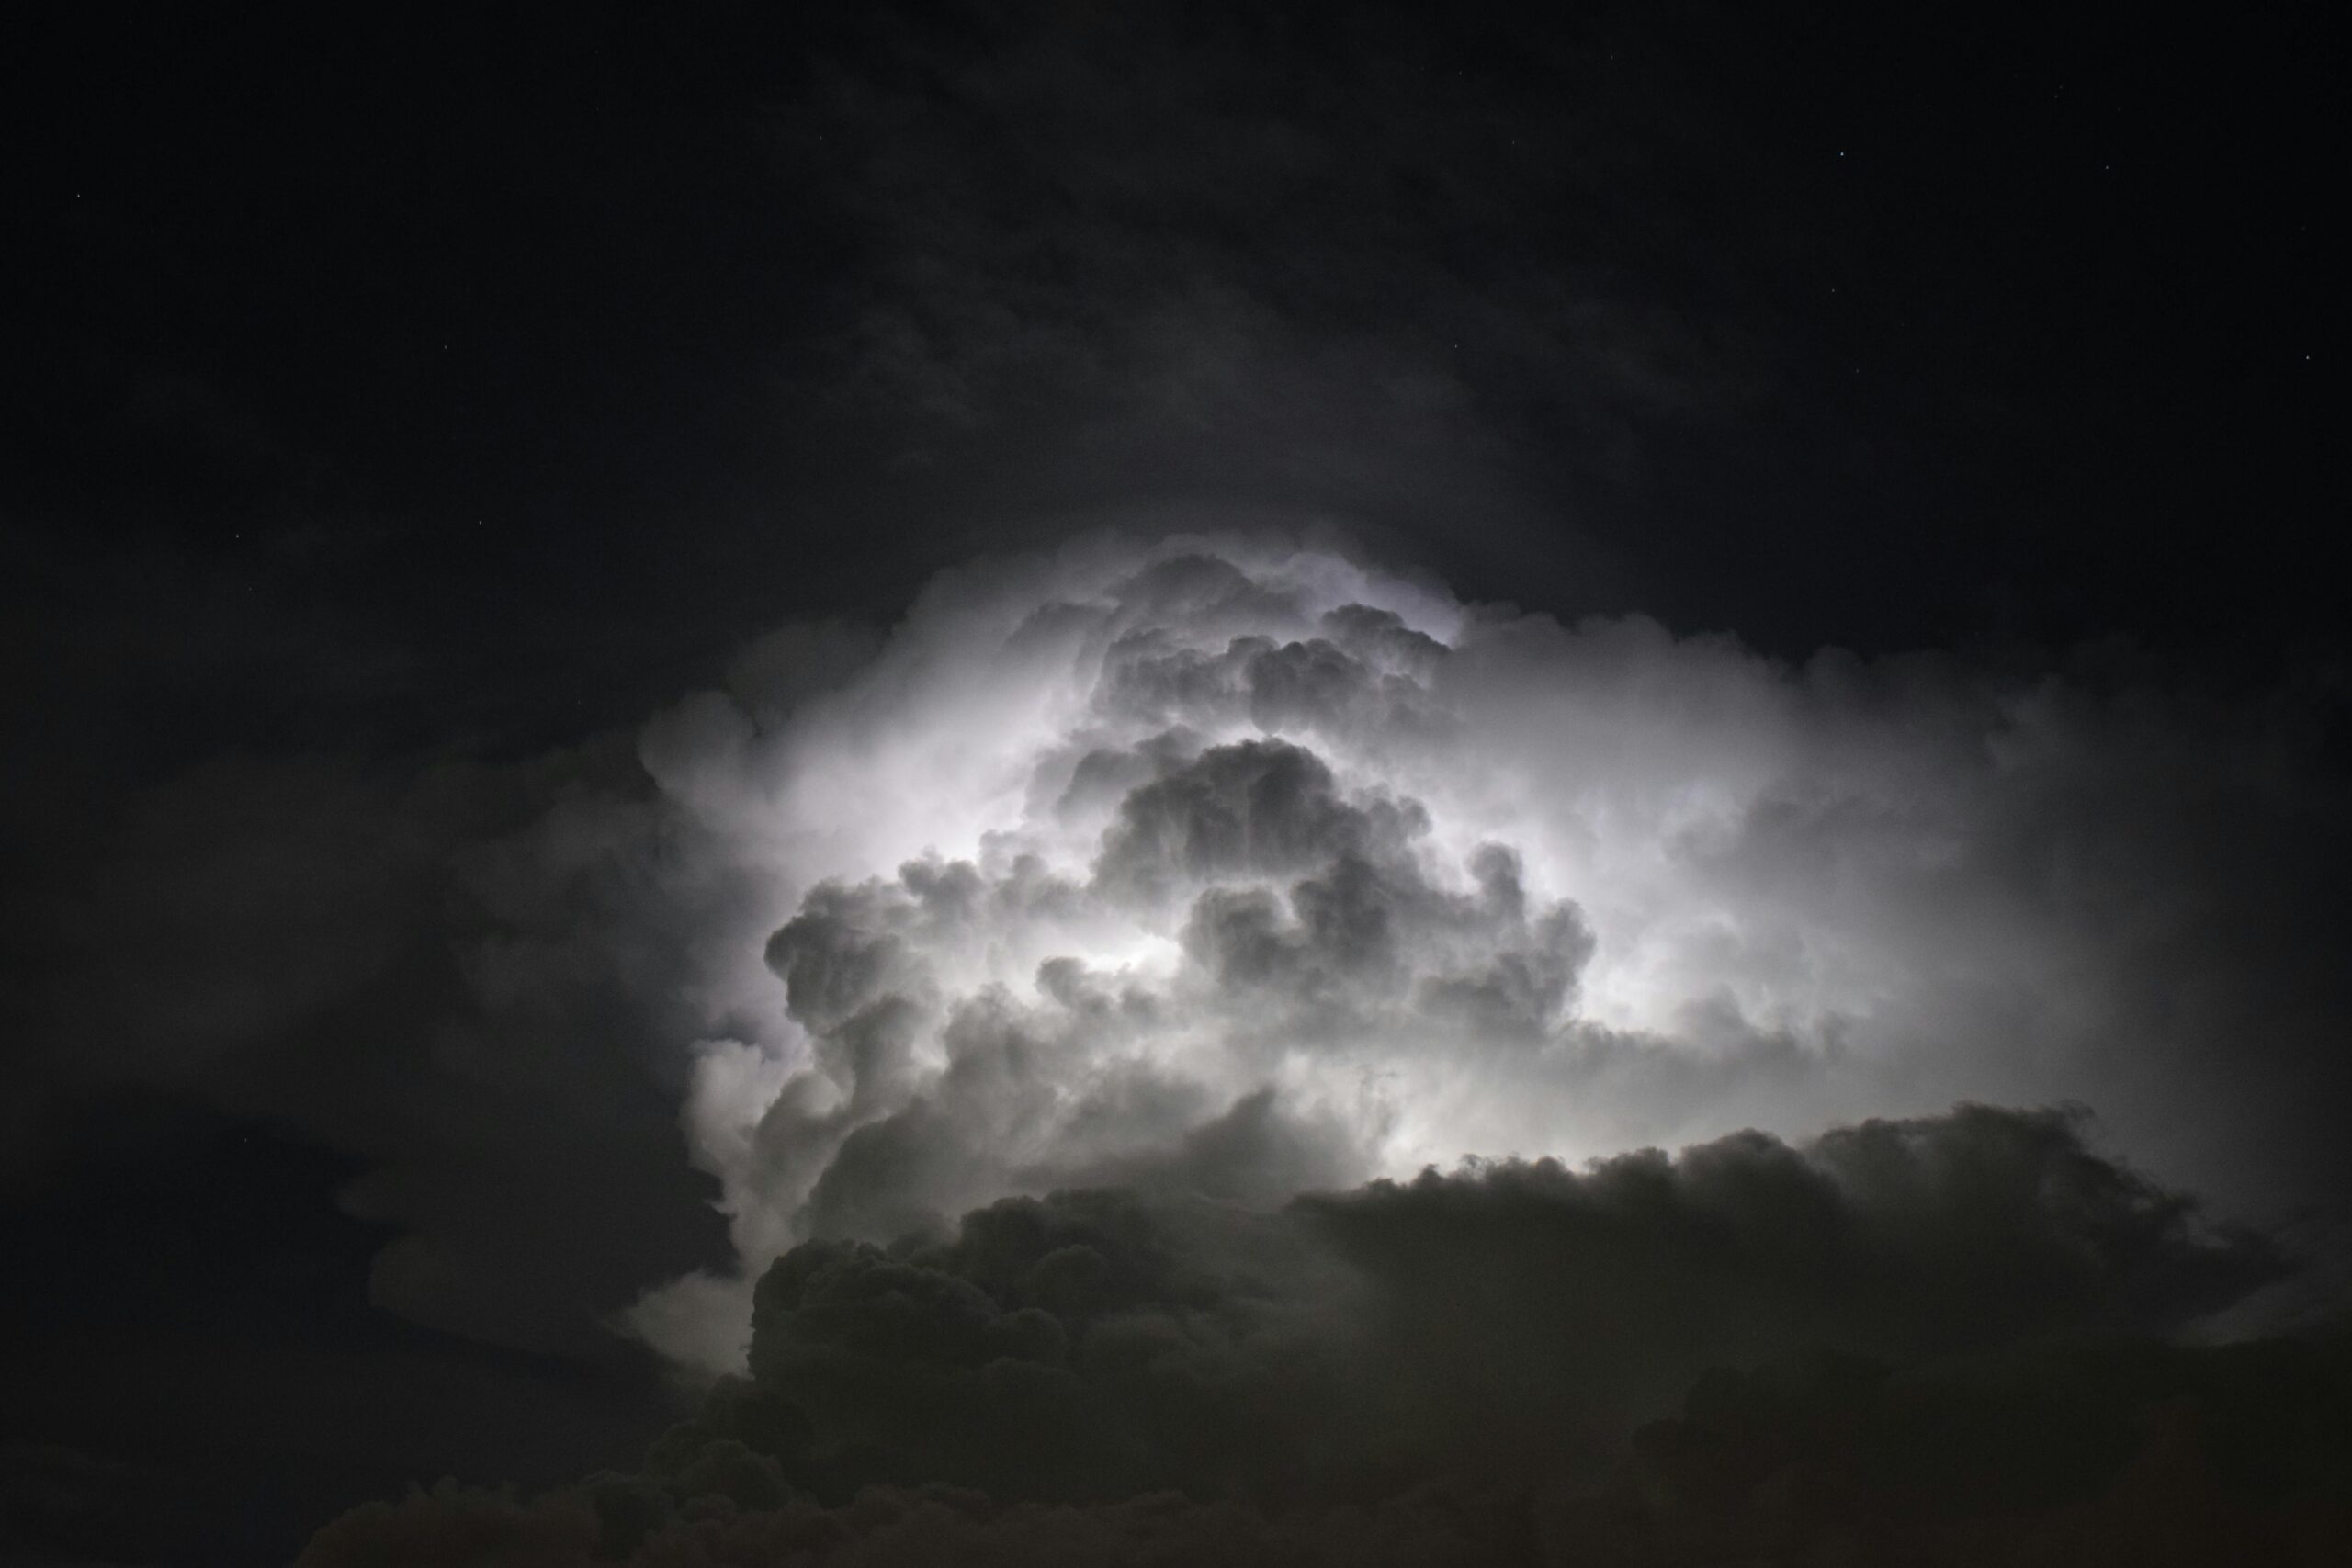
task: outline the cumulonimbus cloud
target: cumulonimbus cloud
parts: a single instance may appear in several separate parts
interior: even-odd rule
[[[1760,1128],[1793,1139],[1865,1117],[1933,1114],[1957,1102],[2091,1105],[2106,1149],[2238,1216],[2338,1225],[2352,1150],[2333,1123],[2351,1076],[2352,982],[2335,929],[2352,819],[2329,739],[2327,692],[2287,685],[2226,703],[2108,648],[2000,670],[1951,654],[1784,660],[1633,617],[1580,621],[1476,604],[1334,543],[1204,535],[1145,541],[1104,536],[939,578],[887,634],[834,625],[785,626],[636,733],[509,762],[254,757],[201,768],[148,791],[60,921],[71,938],[34,1032],[44,1073],[78,1094],[129,1081],[198,1094],[365,1160],[345,1203],[400,1233],[375,1263],[373,1299],[405,1316],[481,1338],[588,1356],[610,1351],[609,1314],[684,1363],[740,1366],[754,1277],[797,1243],[931,1230],[996,1197],[1097,1185],[1257,1205],[1471,1156],[1583,1159]]]
[[[754,1277],[797,1243],[915,1234],[1000,1196],[1109,1185],[1256,1205],[1473,1156],[1583,1157],[1755,1125],[1800,1134],[1867,1113],[1928,1111],[1959,1100],[2095,1101],[2124,1145],[2170,1175],[2211,1186],[2251,1144],[2258,1089],[2185,1134],[2165,1125],[2199,1082],[2252,1084],[2251,1063],[2294,1060],[2334,1024],[2326,987],[2282,987],[2227,922],[2257,904],[2290,928],[2314,893],[2297,846],[2342,830],[2323,793],[2275,767],[2278,736],[2126,681],[1989,676],[1941,657],[1866,662],[1831,651],[1796,667],[1634,618],[1566,626],[1363,565],[1338,548],[1198,536],[1140,546],[1107,538],[943,578],[872,657],[773,694],[774,663],[655,722],[639,749],[684,845],[741,889],[691,977],[707,1035],[696,1045],[684,1118],[695,1161],[721,1182],[741,1269],[651,1291],[629,1314],[636,1331],[678,1359],[725,1370],[741,1362]],[[2234,1197],[2274,1203],[2318,1156],[2289,1136]]]

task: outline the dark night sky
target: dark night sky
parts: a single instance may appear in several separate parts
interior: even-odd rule
[[[889,623],[934,571],[1102,525],[1339,521],[1383,558],[1561,618],[1634,611],[1782,657],[1933,649],[1994,670],[2131,669],[2206,712],[2291,707],[2295,773],[2341,833],[2347,637],[2334,540],[2346,517],[2338,55],[2298,8],[2192,20],[2027,8],[1597,6],[1534,25],[1519,6],[1032,5],[414,14],[61,8],[11,25],[2,148],[12,192],[0,467],[0,949],[10,1063],[0,1096],[0,1362],[12,1529],[67,1562],[281,1559],[340,1507],[443,1472],[535,1486],[633,1459],[673,1401],[650,1356],[596,1325],[637,1291],[729,1253],[674,1124],[683,1076],[614,1043],[650,1023],[588,987],[503,1062],[568,1049],[575,1100],[511,1166],[469,1163],[474,1115],[426,1084],[458,1048],[423,1025],[469,981],[452,944],[512,907],[460,908],[441,870],[636,763],[629,731],[782,622]],[[371,1259],[410,1226],[467,1207],[473,1181],[522,1218],[480,1243],[531,1260],[514,1297],[402,1314],[369,1303]],[[2280,919],[2288,987],[2325,970],[2326,928]],[[53,1500],[79,1485],[123,1502],[97,1520]]]

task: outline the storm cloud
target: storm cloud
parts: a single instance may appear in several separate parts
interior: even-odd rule
[[[450,1489],[358,1509],[319,1532],[305,1564],[442,1560],[461,1550],[486,1562],[898,1562],[1587,1563],[1715,1562],[1724,1551],[1845,1552],[1845,1561],[2036,1561],[2034,1551],[2138,1551],[2162,1519],[2175,1547],[2325,1551],[2352,1520],[2313,1495],[2310,1467],[2352,1457],[2340,1351],[2313,1341],[2237,1354],[2172,1348],[2161,1340],[2280,1270],[2269,1244],[2202,1223],[2192,1204],[2089,1151],[2076,1117],[1968,1108],[1938,1119],[1860,1123],[1793,1146],[1759,1133],[1567,1168],[1515,1161],[1295,1201],[1276,1210],[1109,1189],[996,1201],[938,1237],[802,1243],[759,1281],[749,1369],[654,1444],[640,1472],[600,1474],[532,1502]]]
[[[632,1321],[669,1353],[718,1369],[737,1366],[757,1270],[804,1238],[888,1239],[1001,1196],[1110,1182],[1256,1204],[1476,1156],[1582,1158],[1754,1126],[1802,1135],[1842,1119],[1980,1101],[2094,1104],[2102,1132],[2156,1172],[2270,1220],[2315,1190],[2327,1144],[2290,1136],[2286,1086],[2326,1080],[2339,989],[2320,972],[2321,865],[2346,829],[2330,794],[2281,764],[2299,743],[2290,704],[2254,717],[2210,711],[2122,666],[2005,677],[1938,655],[1868,662],[1830,650],[1793,667],[1721,637],[1678,638],[1638,618],[1562,624],[1366,565],[1341,547],[1198,536],[1140,546],[1108,537],[942,579],[867,665],[765,725],[741,695],[697,697],[647,730],[646,763],[696,835],[764,868],[775,924],[731,932],[734,1027],[695,1043],[684,1121],[697,1162],[722,1182],[741,1271],[694,1276],[639,1302]],[[2248,975],[2295,973],[2292,989],[2256,994]]]
[[[2112,647],[2017,673],[1940,654],[1786,661],[1633,617],[1576,622],[1456,597],[1331,537],[1102,535],[944,575],[887,632],[830,622],[781,627],[640,728],[540,756],[399,770],[319,755],[240,757],[161,782],[138,796],[69,904],[17,1152],[37,1160],[41,1098],[164,1085],[347,1152],[368,1168],[345,1201],[398,1234],[375,1267],[375,1300],[418,1321],[515,1345],[600,1354],[615,1321],[686,1366],[740,1369],[760,1271],[799,1242],[936,1233],[995,1198],[1097,1185],[1253,1205],[1479,1157],[1580,1160],[1758,1128],[1791,1138],[1871,1115],[1929,1115],[1958,1102],[2092,1107],[2089,1138],[2233,1216],[2290,1225],[2308,1250],[2337,1247],[2345,1146],[2325,1123],[2352,1005],[2328,931],[2349,822],[2324,758],[2324,694],[2290,688],[2225,704]]]

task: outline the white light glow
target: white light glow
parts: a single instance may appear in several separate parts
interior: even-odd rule
[[[1677,639],[1638,617],[1578,625],[1475,609],[1329,551],[1197,537],[1140,548],[1107,541],[943,579],[867,664],[762,730],[722,698],[697,699],[648,730],[648,766],[720,850],[762,876],[708,1006],[714,1039],[698,1049],[684,1121],[698,1163],[719,1179],[747,1272],[810,1233],[881,1231],[1017,1190],[1095,1179],[1186,1181],[1188,1139],[1241,1139],[1264,1168],[1258,1195],[1481,1155],[1579,1155],[1759,1124],[1798,1134],[1849,1114],[1926,1110],[2018,1083],[2017,1063],[2063,1061],[2107,1014],[2038,1002],[2100,964],[2094,942],[2009,869],[2008,818],[1985,807],[1995,772],[2010,811],[2080,757],[2035,735],[2036,716],[1936,669],[1878,673],[1830,658],[1792,670],[1720,638]],[[681,1358],[735,1338],[657,1292],[639,1326]],[[1226,1121],[1272,1090],[1264,1124]],[[2006,1048],[1962,1047],[1991,1021]],[[704,1280],[692,1302],[738,1300]]]

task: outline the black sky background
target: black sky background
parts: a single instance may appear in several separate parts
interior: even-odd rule
[[[2289,686],[2340,730],[2344,687],[2340,75],[2312,18],[1842,6],[1584,8],[1537,26],[1507,8],[1068,6],[698,7],[665,14],[52,10],[10,27],[6,417],[0,442],[0,689],[10,750],[0,794],[7,1072],[6,1417],[14,1498],[89,1466],[125,1498],[104,1550],[223,1562],[279,1554],[349,1500],[446,1471],[539,1483],[630,1454],[667,1411],[659,1373],[623,1346],[532,1352],[408,1323],[367,1304],[368,1263],[390,1233],[339,1209],[334,1194],[394,1150],[298,1133],[202,1072],[158,1084],[105,1064],[139,1042],[85,1037],[71,907],[154,785],[243,757],[320,753],[384,778],[531,758],[633,723],[787,617],[886,621],[934,570],[1114,519],[1338,519],[1463,593],[1574,614],[1632,610],[1783,653],[1947,648],[2029,667],[2112,639],[2221,702]],[[605,1301],[724,1251],[673,1130],[676,1086],[618,1072],[599,1112],[658,1183],[638,1198],[669,1251],[616,1258]],[[234,1069],[273,1082],[338,1072],[288,1043]],[[468,797],[450,811],[505,822],[522,805]]]

